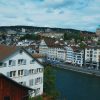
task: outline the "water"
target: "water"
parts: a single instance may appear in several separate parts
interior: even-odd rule
[[[56,78],[56,82],[57,88],[59,91],[62,97],[67,97],[67,99],[65,100],[100,100],[100,77],[97,77],[88,75],[75,72],[67,70],[59,69],[55,69],[56,71],[55,70]]]

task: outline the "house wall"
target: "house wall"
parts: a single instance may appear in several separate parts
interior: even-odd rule
[[[74,59],[74,52],[72,48],[71,47],[67,47],[66,50],[66,62],[71,63],[73,63]]]
[[[100,49],[96,48],[86,48],[85,51],[85,63],[88,67],[92,67],[95,66],[97,68],[95,69],[100,69],[100,64],[99,66],[100,60],[99,56],[100,58]]]
[[[56,59],[61,60],[65,61],[66,57],[66,50],[64,50],[64,48],[48,47],[49,46],[47,46],[44,40],[42,40],[39,47],[39,53],[42,54],[46,55],[48,58],[54,59],[58,58]]]
[[[75,52],[74,55],[74,63],[82,67],[83,65],[83,60],[84,54],[83,56],[84,52],[82,51],[78,52]]]
[[[34,61],[31,65],[31,61],[34,59],[31,57],[25,52],[23,51],[21,54],[19,51],[15,53],[11,56],[7,58],[2,62],[7,64],[6,65],[5,67],[3,66],[0,67],[0,72],[16,81],[22,84],[30,87],[36,90],[38,89],[38,93],[37,94],[33,93],[33,96],[37,95],[41,95],[43,92],[43,68],[38,62],[34,60]],[[18,60],[21,59],[25,59],[26,61],[26,63],[24,64],[18,64]],[[9,60],[11,60],[15,61],[15,65],[9,65]],[[23,71],[21,76],[21,73],[19,76],[19,71],[20,73],[22,72],[18,70],[22,70]],[[37,78],[39,78],[40,82],[37,82],[36,84]],[[13,73],[11,78],[10,76],[11,72],[12,73]],[[39,71],[40,68],[42,71]],[[12,72],[16,71],[15,72],[15,73]],[[34,70],[33,72],[31,71]],[[14,74],[16,75],[13,75]]]
[[[10,98],[10,100],[25,100],[21,98],[25,97],[24,96],[28,95],[28,90],[24,89],[26,88],[19,87],[15,84],[8,80],[6,80],[6,79],[1,77],[0,80],[0,100],[4,100],[5,95],[6,96],[9,96]],[[26,100],[27,100],[27,99],[26,98]]]

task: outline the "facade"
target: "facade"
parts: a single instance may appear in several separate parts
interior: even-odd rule
[[[87,67],[99,70],[100,68],[100,47],[87,47],[85,50],[85,64]]]
[[[66,62],[72,64],[82,66],[83,64],[84,53],[83,50],[79,50],[81,49],[74,46],[67,46],[66,49]]]
[[[41,95],[43,92],[43,67],[38,60],[37,60],[30,55],[27,51],[22,48],[14,47],[10,47],[2,45],[0,45],[0,73],[2,73],[7,76],[19,83],[23,85],[28,86],[33,89],[34,89],[33,94],[32,92],[32,96],[39,95]]]
[[[67,46],[66,49],[66,62],[69,63],[73,63],[74,59],[74,52],[72,47],[71,46]]]
[[[78,50],[74,52],[74,62],[72,62],[76,65],[79,65],[81,68],[83,66],[84,62],[83,63],[84,57],[84,51],[82,50]]]
[[[36,45],[30,45],[25,47],[24,47],[28,52],[32,54],[37,52],[37,48]]]
[[[21,40],[23,41],[19,41],[16,45],[17,46],[25,46],[23,47],[31,45],[33,41],[31,40]]]
[[[28,91],[33,91],[31,88],[24,86],[16,82],[2,74],[0,74],[0,100],[28,100],[29,95]]]
[[[44,55],[48,57],[47,58],[48,60],[57,61],[65,61],[66,55],[66,51],[64,47],[64,44],[57,40],[55,40],[47,38],[48,39],[41,40],[41,42],[39,48],[39,53]]]

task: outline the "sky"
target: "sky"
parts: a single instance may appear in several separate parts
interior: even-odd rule
[[[20,25],[36,26],[47,27],[52,27],[67,28],[78,29],[82,30],[93,31],[95,32],[97,27],[100,25],[100,0],[0,0],[0,26]]]

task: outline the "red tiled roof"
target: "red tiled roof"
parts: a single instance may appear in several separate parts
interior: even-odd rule
[[[16,51],[18,48],[19,47],[13,46],[0,45],[0,60],[2,60],[6,58]]]
[[[45,56],[41,54],[37,53],[38,54],[32,54],[33,58],[44,58]]]
[[[10,56],[10,55],[14,53],[18,50],[20,50],[20,47],[12,46],[0,45],[0,61],[4,60],[5,59]],[[23,48],[22,49],[28,54],[29,54],[29,57],[30,55],[33,59],[33,56]],[[41,61],[40,63],[36,58],[34,58],[38,63],[42,65]]]
[[[81,50],[81,48],[80,47],[72,46],[71,47],[73,50],[75,52],[79,50]]]
[[[55,48],[64,48],[64,41],[55,39],[53,38],[44,38],[44,40],[48,47]]]

